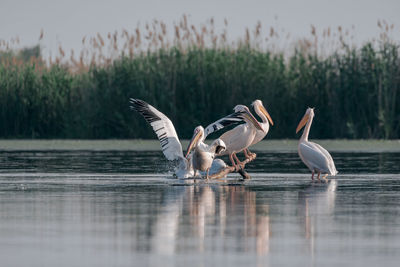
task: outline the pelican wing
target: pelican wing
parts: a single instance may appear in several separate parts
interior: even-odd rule
[[[210,134],[217,131],[234,124],[236,124],[244,121],[243,117],[240,116],[244,113],[242,112],[235,112],[214,122],[214,123],[209,124],[205,129],[205,138]]]
[[[162,150],[165,156],[169,160],[178,160],[183,158],[182,147],[174,127],[172,123],[169,118],[155,108],[144,101],[136,99],[130,98],[131,108],[139,112],[152,127],[158,138],[160,142]]]
[[[315,169],[325,173],[328,173],[334,175],[331,171],[329,167],[329,159],[319,148],[315,143],[311,142],[303,142],[299,144],[299,151],[300,155],[304,162],[308,166],[312,169]]]
[[[324,148],[320,145],[316,143],[312,142],[309,143],[311,143],[317,148],[319,149],[322,154],[326,157],[328,163],[328,167],[332,175],[335,175],[339,172],[336,169],[333,159],[329,152]]]

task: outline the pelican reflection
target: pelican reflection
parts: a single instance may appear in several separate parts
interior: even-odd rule
[[[328,216],[331,216],[334,212],[336,196],[337,185],[337,180],[333,179],[326,184],[312,184],[304,190],[298,193],[298,199],[301,223],[300,223],[304,228],[305,237],[308,243],[311,254],[313,256],[315,251],[315,247],[316,228],[318,227],[323,228],[325,224],[323,220]],[[322,230],[320,228],[319,232]]]
[[[179,193],[179,197],[166,197],[162,208],[157,217],[152,229],[152,235],[151,250],[161,254],[173,254],[178,252],[193,251],[202,252],[206,250],[229,250],[253,252],[259,255],[266,254],[269,250],[270,225],[269,212],[269,204],[256,202],[256,192],[250,191],[243,185],[197,184],[193,186],[183,186]],[[223,244],[218,244],[222,240]]]

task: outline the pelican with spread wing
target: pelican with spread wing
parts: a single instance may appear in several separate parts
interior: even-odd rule
[[[296,132],[297,134],[305,125],[305,128],[299,142],[298,149],[298,153],[300,157],[303,162],[312,172],[312,181],[314,178],[314,173],[317,172],[318,174],[318,181],[320,178],[320,173],[325,174],[324,179],[329,175],[335,176],[338,172],[336,169],[334,162],[331,156],[328,151],[318,144],[308,141],[308,137],[314,115],[314,108],[308,108],[305,114],[302,119],[299,123],[297,127]]]
[[[192,165],[193,156],[189,155],[185,158],[183,155],[182,147],[174,127],[169,118],[152,106],[142,100],[130,98],[131,108],[139,112],[152,127],[160,142],[162,150],[167,160],[173,161],[177,161],[178,165],[175,174],[179,178],[184,178],[193,177],[195,173]],[[211,162],[211,166],[206,168],[210,174],[217,173],[226,166],[222,160],[218,159],[213,159]],[[234,113],[224,118],[225,126],[227,126],[233,123],[237,123],[243,120],[240,115]],[[224,144],[221,142],[213,142],[216,144],[207,147],[207,151],[214,154],[224,148]],[[196,164],[197,170],[204,170],[202,165],[200,169]],[[215,129],[218,130],[222,128],[216,125]],[[194,145],[198,146],[199,142],[196,141]],[[214,130],[210,130],[208,134],[212,133]],[[207,161],[207,166],[209,165],[209,161]]]

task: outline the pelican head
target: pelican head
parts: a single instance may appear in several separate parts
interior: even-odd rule
[[[240,112],[242,117],[245,121],[254,125],[258,130],[262,130],[262,127],[255,117],[254,117],[250,111],[247,106],[241,105],[237,105],[234,107],[234,111],[236,112]]]
[[[299,123],[296,129],[296,133],[297,133],[305,126],[308,121],[314,117],[314,108],[310,108],[310,106],[306,111],[303,117]]]
[[[264,106],[263,105],[262,101],[257,99],[258,100],[253,101],[252,105],[254,109],[254,110],[258,110],[263,114],[264,114],[270,123],[271,125],[275,125],[274,124],[271,117]]]
[[[224,151],[226,150],[226,146],[223,140],[221,139],[217,139],[214,141],[213,142],[211,146],[215,147],[215,154],[218,155]]]
[[[189,144],[187,149],[187,153],[185,157],[187,158],[192,149],[196,146],[197,146],[198,143],[203,140],[204,134],[204,129],[202,126],[198,126],[194,129],[194,133],[192,138]]]

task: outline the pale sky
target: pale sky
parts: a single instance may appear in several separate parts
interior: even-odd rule
[[[298,37],[309,35],[311,23],[318,29],[341,26],[349,29],[354,25],[354,31],[357,42],[363,42],[377,36],[379,31],[377,25],[378,19],[384,19],[395,26],[393,35],[395,39],[400,41],[400,0],[258,0],[237,1],[233,0],[167,0],[163,1],[153,0],[140,1],[136,0],[115,0],[111,1],[99,0],[70,0],[66,1],[54,0],[0,0],[0,40],[9,40],[14,37],[18,36],[22,46],[36,44],[42,28],[46,36],[42,42],[45,52],[56,50],[59,43],[68,50],[72,48],[79,51],[82,46],[81,41],[85,35],[93,36],[98,32],[104,34],[118,30],[125,29],[133,31],[139,21],[144,24],[155,19],[162,20],[169,25],[180,20],[183,14],[189,15],[190,22],[196,25],[204,24],[209,18],[214,17],[217,25],[222,25],[225,17],[229,22],[228,32],[231,39],[243,35],[245,27],[255,28],[257,21],[261,21],[264,27],[277,26]]]

